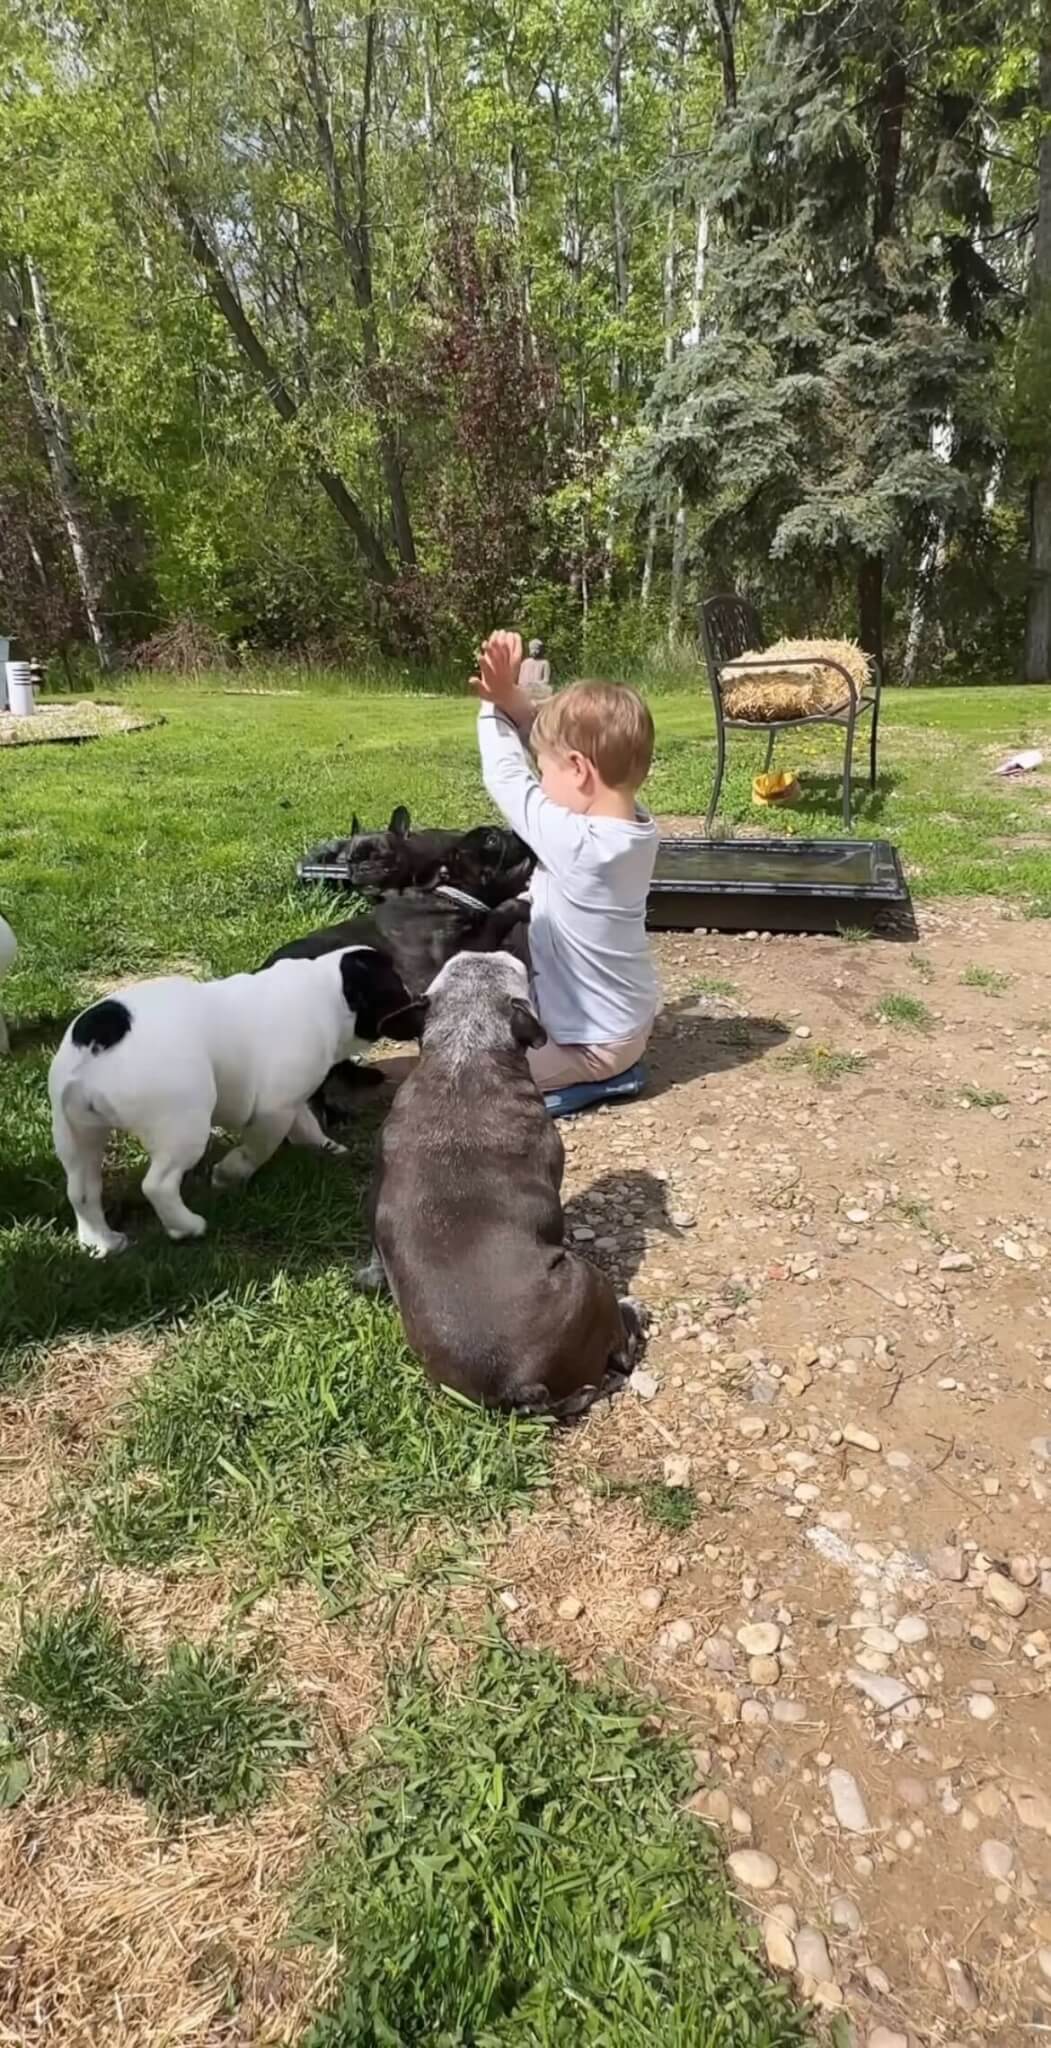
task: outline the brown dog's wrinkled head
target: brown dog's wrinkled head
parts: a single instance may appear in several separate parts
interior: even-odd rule
[[[546,1034],[534,1010],[525,966],[506,952],[485,954],[463,953],[457,955],[442,968],[427,992],[427,1012],[423,1035],[424,1054],[436,1053],[456,1068],[468,1064],[488,1053],[520,1054],[546,1043]]]

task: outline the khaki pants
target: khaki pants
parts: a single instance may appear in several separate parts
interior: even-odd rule
[[[533,1080],[542,1092],[550,1092],[584,1082],[599,1082],[615,1079],[639,1060],[649,1041],[653,1027],[651,1022],[644,1030],[625,1040],[594,1046],[562,1046],[551,1042],[528,1053],[528,1061]]]

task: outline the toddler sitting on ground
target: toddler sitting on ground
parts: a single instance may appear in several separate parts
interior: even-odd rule
[[[529,1054],[534,1080],[544,1093],[625,1076],[640,1059],[651,1033],[660,997],[645,929],[646,903],[659,843],[656,824],[634,800],[650,769],[654,742],[653,718],[643,700],[630,688],[602,682],[579,682],[536,705],[519,686],[523,642],[514,632],[496,632],[486,641],[472,686],[481,698],[478,731],[483,779],[492,802],[537,855],[531,887],[530,945],[535,1003],[549,1042]],[[535,774],[524,748],[527,739],[536,762]]]

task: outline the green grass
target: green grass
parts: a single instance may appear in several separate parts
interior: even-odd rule
[[[147,1683],[142,1664],[130,1651],[121,1625],[94,1593],[64,1609],[44,1609],[25,1618],[18,1654],[5,1679],[3,1689],[8,1703],[29,1712],[34,1728],[69,1739],[74,1745],[83,1745],[102,1731],[124,1722],[141,1703]]]
[[[993,997],[1001,997],[1011,985],[1012,976],[988,967],[972,964],[965,969],[960,978],[962,986],[978,989]]]
[[[923,984],[928,985],[935,979],[935,970],[932,963],[924,956],[914,951],[909,953],[909,964]]]
[[[669,1532],[680,1533],[690,1526],[697,1513],[696,1495],[690,1486],[670,1486],[661,1481],[599,1481],[599,1490],[604,1498],[624,1498],[634,1500],[646,1516],[655,1526]]]
[[[928,1006],[920,999],[906,993],[890,993],[878,1001],[873,1012],[874,1021],[899,1029],[909,1030],[925,1034],[933,1029],[935,1020]]]
[[[691,983],[691,992],[698,995],[731,1000],[736,998],[739,992],[736,984],[730,980],[716,977],[700,976]]]
[[[839,926],[837,930],[837,936],[845,943],[851,945],[860,945],[872,942],[875,938],[875,933],[873,929],[863,926]]]
[[[781,1064],[805,1072],[818,1087],[830,1087],[846,1076],[855,1076],[863,1071],[866,1063],[864,1056],[858,1053],[839,1050],[819,1044],[802,1043],[793,1046],[782,1058]]]
[[[219,1642],[201,1644],[175,1643],[170,1646],[166,1666],[151,1687],[112,1763],[111,1778],[173,1821],[204,1812],[223,1819],[254,1807],[269,1793],[281,1771],[302,1757],[307,1746],[301,1723],[283,1694],[275,1690],[257,1649],[237,1655]]]
[[[379,1546],[390,1552],[421,1524],[441,1537],[463,1537],[493,1515],[526,1504],[547,1476],[549,1433],[543,1424],[491,1415],[447,1392],[432,1389],[406,1346],[395,1309],[357,1295],[345,1273],[336,1270],[301,1280],[279,1279],[267,1290],[217,1302],[201,1312],[178,1345],[135,1393],[123,1431],[96,1474],[89,1504],[103,1554],[118,1562],[155,1565],[195,1552],[241,1555],[256,1574],[306,1571],[325,1581],[356,1582]]]
[[[811,2037],[784,1989],[768,1979],[728,1895],[713,1836],[680,1811],[692,1774],[682,1747],[647,1734],[641,1709],[612,1693],[578,1686],[555,1660],[494,1646],[459,1685],[411,1678],[348,1781],[331,1823],[327,1849],[305,1887],[298,1933],[338,1953],[332,1998],[307,2035],[306,2048],[365,2048],[365,2044],[477,2044],[477,2048],[654,2048],[798,2048]]]
[[[983,1090],[968,1082],[959,1090],[959,1099],[969,1108],[990,1109],[1007,1105],[1009,1098],[998,1090]]]

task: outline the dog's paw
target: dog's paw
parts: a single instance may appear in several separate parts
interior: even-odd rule
[[[167,1234],[173,1243],[202,1238],[206,1233],[207,1227],[206,1219],[192,1212],[187,1212],[186,1220],[181,1224],[167,1229]]]
[[[126,1234],[110,1231],[103,1233],[81,1229],[78,1233],[78,1240],[82,1248],[95,1258],[103,1258],[119,1254],[127,1248],[129,1240]]]
[[[252,1176],[252,1166],[238,1149],[230,1152],[217,1162],[211,1172],[211,1184],[214,1189],[223,1190],[242,1184]]]
[[[334,1139],[326,1138],[322,1150],[329,1156],[347,1157],[348,1148]]]

